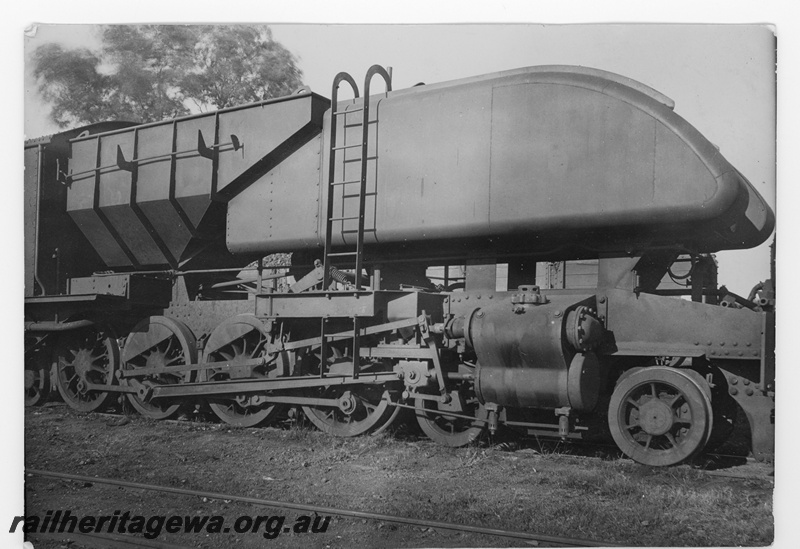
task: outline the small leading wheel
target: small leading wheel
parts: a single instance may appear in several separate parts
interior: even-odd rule
[[[51,393],[51,384],[50,371],[52,350],[49,345],[42,344],[41,339],[33,336],[26,336],[24,384],[25,388],[25,406],[34,406],[41,405],[47,401]]]
[[[234,367],[248,360],[266,356],[269,337],[265,325],[253,315],[243,314],[226,320],[214,330],[206,343],[204,363],[224,362]],[[208,403],[212,411],[224,422],[241,427],[250,427],[265,423],[275,418],[281,410],[281,406],[268,404],[258,394],[242,394],[238,395],[221,395],[209,398]],[[216,369],[203,370],[200,377],[202,381],[222,381],[232,378],[230,370]],[[267,365],[255,367],[246,375],[247,379],[269,377],[271,368]]]
[[[143,320],[131,331],[126,340],[122,357],[124,370],[129,370],[158,368],[166,371],[133,378],[143,385],[153,387],[164,385],[184,383],[191,380],[191,372],[181,371],[172,373],[167,369],[196,363],[196,339],[188,327],[179,321],[160,316],[153,316]],[[153,419],[166,419],[178,413],[182,403],[166,399],[144,400],[135,392],[126,396],[135,409],[144,416]]]
[[[89,412],[97,410],[105,404],[111,393],[89,389],[87,384],[108,385],[113,384],[120,357],[116,339],[103,329],[91,326],[61,335],[55,350],[56,367],[55,372],[57,388],[63,399],[73,409],[83,412]]]
[[[381,385],[365,385],[349,387],[341,386],[333,386],[312,391],[308,393],[318,398],[335,399],[339,401],[339,406],[335,407],[315,406],[303,406],[303,410],[308,419],[319,429],[331,435],[343,437],[351,437],[369,433],[375,434],[384,430],[396,419],[400,408],[390,405],[390,395]]]
[[[640,369],[621,380],[611,396],[608,414],[609,426],[614,440],[623,452],[637,462],[652,466],[667,466],[679,463],[701,451],[709,440],[713,423],[712,407],[707,390],[702,385],[703,379],[689,372],[661,366]]]
[[[463,404],[460,411],[433,400],[415,398],[415,412],[418,423],[427,436],[439,444],[452,447],[459,447],[467,445],[478,439],[486,429],[488,413],[473,394],[461,399]]]

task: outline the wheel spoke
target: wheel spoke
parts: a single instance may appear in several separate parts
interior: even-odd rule
[[[179,321],[159,316],[152,316],[144,319],[132,329],[126,341],[123,360],[127,368],[163,368],[178,365],[195,363],[196,340],[190,330]],[[151,419],[165,419],[178,413],[181,407],[181,401],[165,399],[153,401],[142,401],[137,394],[128,394],[126,399],[143,415]],[[148,376],[148,381],[153,384],[162,385],[183,383],[189,376],[183,372],[165,373]],[[133,352],[139,349],[144,350],[134,355],[128,355],[129,348]]]
[[[682,393],[678,393],[668,398],[663,398],[662,400],[671,407],[674,408],[676,403],[682,400],[683,395]]]
[[[690,418],[680,417],[682,416],[673,415],[673,423],[676,424],[680,424],[692,426],[692,422]]]
[[[82,412],[95,411],[107,401],[110,393],[86,388],[83,382],[104,386],[119,366],[119,353],[116,340],[101,329],[91,327],[63,335],[55,350],[57,356],[55,384],[64,401],[71,407]]]
[[[213,331],[206,343],[206,349],[215,349],[205,355],[204,362],[210,365],[216,362],[238,364],[248,359],[265,355],[253,343],[267,337],[264,324],[252,315],[240,315],[226,320]],[[275,417],[283,406],[270,404],[253,405],[250,397],[244,398],[235,395],[228,398],[220,397],[208,403],[212,410],[223,422],[243,427],[252,427],[268,421]],[[230,379],[230,374],[219,368],[210,367],[198,372],[199,379],[207,381],[222,381]],[[248,325],[244,334],[231,339],[230,325]],[[264,377],[260,372],[253,371],[251,378]],[[232,333],[242,333],[239,329]]]
[[[630,397],[629,396],[626,400],[627,402],[638,410],[640,406],[639,403]]]
[[[167,346],[163,353],[165,357],[169,356],[170,352],[173,348],[173,345],[175,341],[175,337],[174,336],[170,336],[167,340]]]
[[[477,439],[485,430],[485,421],[487,413],[483,407],[475,401],[471,394],[466,394],[462,399],[464,410],[461,414],[475,416],[475,421],[467,420],[450,416],[439,412],[439,402],[425,400],[418,398],[415,403],[417,421],[424,433],[437,443],[452,447],[458,447],[466,445]],[[471,385],[468,391],[472,391]]]
[[[677,447],[678,445],[672,433],[668,432],[666,433],[665,434],[666,438],[669,440],[672,445],[672,447]]]

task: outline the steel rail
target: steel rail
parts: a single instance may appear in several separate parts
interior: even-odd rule
[[[621,546],[617,544],[577,538],[542,535],[516,531],[410,518],[383,514],[272,500],[219,493],[162,486],[111,479],[33,469],[26,469],[26,474],[42,477],[81,482],[104,484],[120,487],[181,495],[233,501],[274,508],[281,508],[327,515],[375,520],[415,526],[474,533],[500,537],[537,541],[573,547],[604,547]]]

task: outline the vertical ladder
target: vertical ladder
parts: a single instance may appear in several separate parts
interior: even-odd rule
[[[377,73],[384,78],[387,93],[391,91],[391,76],[387,70],[378,65],[373,65],[367,72],[365,79],[363,105],[360,109],[338,111],[338,88],[342,82],[346,82],[351,86],[355,98],[359,97],[358,87],[353,78],[345,72],[338,73],[333,81],[331,98],[330,140],[325,241],[323,265],[323,290],[327,290],[331,283],[332,258],[341,257],[355,261],[355,290],[362,290],[361,275],[364,266],[363,259],[367,174],[370,115],[370,82]],[[338,117],[361,111],[361,143],[337,145]],[[360,165],[360,178],[347,180],[344,167],[342,171],[343,180],[336,181],[337,153],[356,148],[361,148]],[[355,248],[346,251],[332,252],[332,242],[333,228],[335,221],[342,224],[342,234],[356,232]],[[360,324],[358,316],[353,316],[353,360],[354,376],[358,375],[360,340]],[[327,354],[327,340],[326,325],[327,319],[323,318],[321,322],[321,363],[320,374],[322,377]],[[347,199],[358,198],[358,216],[345,216]],[[334,202],[338,186],[342,186],[342,216],[334,216]],[[358,226],[356,230],[344,231],[344,222],[357,219]],[[347,186],[358,184],[358,191],[347,193]],[[347,124],[343,120],[344,128],[343,135],[346,136]]]

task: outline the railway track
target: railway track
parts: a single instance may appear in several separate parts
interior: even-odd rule
[[[233,501],[253,505],[273,508],[316,513],[322,515],[332,515],[349,518],[357,518],[427,528],[485,535],[520,540],[559,547],[605,547],[620,546],[611,542],[560,536],[554,536],[436,521],[424,520],[406,517],[361,511],[249,497],[213,492],[163,486],[112,479],[33,469],[27,469],[26,474],[40,477],[86,483],[101,484],[132,489],[203,498]],[[177,546],[164,544],[150,546],[168,549],[177,548]],[[119,543],[129,543],[128,539],[119,539]],[[132,545],[119,545],[119,547],[129,547]]]

